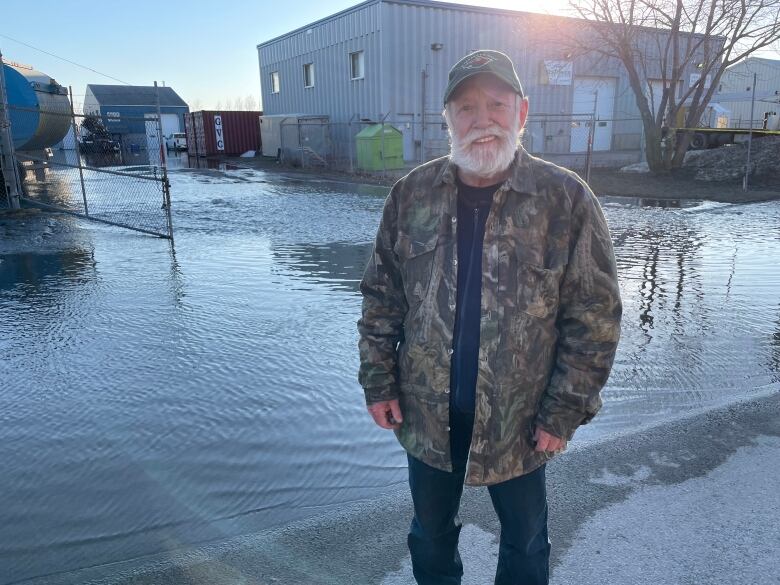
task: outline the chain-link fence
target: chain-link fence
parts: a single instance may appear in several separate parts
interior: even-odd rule
[[[77,215],[90,219],[169,239],[173,237],[170,203],[170,194],[166,165],[166,148],[158,115],[148,115],[143,118],[124,118],[123,121],[139,129],[136,134],[119,140],[108,131],[102,117],[77,115],[70,111],[58,111],[10,106],[8,110],[16,154],[16,165],[22,184],[21,201],[34,205]],[[55,147],[49,147],[55,137],[65,136]]]
[[[308,168],[319,167],[355,173],[399,175],[421,163],[449,153],[450,141],[446,124],[440,116],[436,122],[432,113],[424,124],[411,115],[375,121],[354,116],[350,122],[331,122],[327,117],[288,119],[281,124],[279,155],[283,163],[296,167]],[[637,163],[642,155],[642,132],[640,119],[600,119],[591,114],[579,115],[530,115],[525,127],[522,140],[526,149],[532,153],[567,166],[587,175],[594,164],[606,166]]]

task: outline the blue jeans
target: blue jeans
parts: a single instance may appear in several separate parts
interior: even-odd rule
[[[447,472],[436,469],[408,455],[410,486],[415,512],[408,537],[414,575],[418,585],[460,585],[463,569],[458,549],[458,539],[461,528],[458,512],[463,487],[474,416],[464,415],[451,408],[451,448],[453,459],[453,472]],[[501,526],[498,563],[494,585],[547,585],[549,576],[549,557],[550,547],[547,530],[547,508],[544,465],[531,473],[487,487]]]

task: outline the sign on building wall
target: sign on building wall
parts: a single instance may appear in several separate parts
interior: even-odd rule
[[[697,73],[691,73],[689,81],[689,87],[693,87],[697,83],[701,77],[701,74]],[[711,83],[711,75],[708,74],[705,79],[704,88],[706,89],[710,87]]]
[[[545,60],[543,64],[543,69],[541,83],[548,85],[556,85],[569,86],[572,84],[573,72],[573,62],[564,60]]]
[[[225,151],[224,140],[224,135],[223,131],[221,115],[218,114],[214,116],[215,135],[216,141],[216,151]]]

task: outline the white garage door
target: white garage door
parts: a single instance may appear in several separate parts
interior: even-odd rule
[[[163,113],[161,116],[163,135],[168,138],[171,134],[181,132],[179,116],[176,114],[169,114]]]
[[[647,91],[647,98],[650,102],[650,105],[654,118],[657,114],[663,97],[664,83],[662,80],[649,80],[649,91]]]
[[[590,122],[589,118],[595,111],[595,126],[593,138],[593,150],[609,150],[611,146],[612,130],[612,121],[614,110],[616,79],[608,77],[576,77],[573,84],[573,101],[572,112],[574,119],[572,127],[570,148],[572,152],[582,152],[587,150],[587,136],[590,130]]]

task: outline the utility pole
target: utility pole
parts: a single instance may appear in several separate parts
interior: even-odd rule
[[[11,134],[10,121],[7,98],[2,52],[0,50],[0,171],[7,196],[12,209],[19,209],[21,188],[16,162],[13,141]]]
[[[743,191],[748,191],[750,170],[752,142],[753,132],[752,134],[756,91],[757,73],[754,73],[753,77],[750,120],[750,130],[748,138],[747,159],[745,173],[743,180]]]
[[[167,171],[167,151],[164,140],[161,117],[161,109],[159,95],[159,88],[156,80],[154,84],[157,115],[157,127],[160,145],[163,197],[163,203],[166,213],[167,227],[169,240],[173,245],[173,229],[171,209],[170,186]]]

